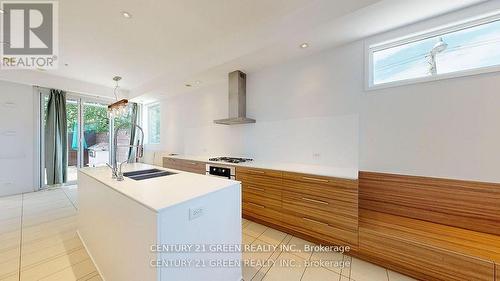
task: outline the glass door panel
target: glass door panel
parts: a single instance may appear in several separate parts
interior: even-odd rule
[[[68,159],[67,160],[68,165],[67,170],[67,184],[73,184],[77,182],[77,170],[79,167],[80,160],[79,149],[79,145],[80,133],[79,126],[80,120],[79,99],[67,98],[66,101],[67,130]]]
[[[131,133],[132,126],[131,125],[131,119],[130,115],[125,115],[127,116],[116,118],[114,119],[114,123],[115,129],[118,128],[117,135],[117,153],[116,158],[118,163],[124,162],[128,160],[130,155],[130,147],[127,147],[130,145]]]
[[[40,187],[42,188],[47,186],[47,171],[45,165],[45,133],[47,122],[47,117],[48,103],[49,97],[47,93],[43,92],[41,92],[41,105],[40,103],[41,109],[41,116],[40,121],[41,119],[40,138],[40,154],[41,152],[40,160],[41,176],[42,178],[40,182],[41,182],[41,186]]]
[[[109,122],[107,114],[107,104],[95,102],[83,102],[83,134],[81,152],[82,150],[82,166],[85,167],[89,166],[94,167],[105,166],[109,161]]]

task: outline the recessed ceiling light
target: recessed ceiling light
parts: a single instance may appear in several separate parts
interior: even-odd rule
[[[132,18],[132,15],[128,12],[124,11],[120,12],[122,13],[122,16],[128,19]]]
[[[201,85],[201,81],[197,80],[196,82],[195,80],[195,84],[199,85],[200,83]]]
[[[304,49],[309,47],[309,44],[307,43],[303,43],[300,45],[301,46],[299,47]]]

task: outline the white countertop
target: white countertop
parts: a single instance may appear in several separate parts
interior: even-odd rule
[[[107,186],[121,193],[154,211],[159,212],[163,209],[185,202],[234,185],[239,183],[237,181],[185,172],[141,163],[124,164],[122,171],[124,172],[156,168],[162,170],[175,172],[178,174],[138,181],[125,177],[123,181],[118,181],[111,178],[111,170],[107,167],[90,168],[90,167],[80,169],[81,172],[97,180]]]
[[[258,168],[301,173],[323,176],[358,180],[358,169],[322,165],[302,164],[296,163],[274,162],[252,161],[241,163],[235,163],[237,164],[230,163],[210,161],[208,159],[213,157],[186,155],[177,155],[173,156],[164,156],[166,157],[197,161],[222,165],[227,165]]]

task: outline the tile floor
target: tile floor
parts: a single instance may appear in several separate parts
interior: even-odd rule
[[[314,244],[296,237],[262,225],[244,219],[242,223],[243,231],[243,244],[256,245],[250,249],[265,249],[261,245],[271,245],[278,246],[275,251],[251,251],[243,253],[243,260],[266,260],[267,262],[246,265],[243,270],[244,280],[261,281],[347,281],[409,281],[416,280],[411,278],[375,265],[338,252],[314,251],[301,251],[306,249],[305,245],[314,246]]]
[[[29,281],[34,280],[59,280],[63,281],[78,280],[101,280],[93,264],[76,234],[77,196],[76,185],[62,189],[58,189],[0,198],[0,280],[12,281],[17,280]]]
[[[81,280],[96,281],[101,279],[76,233],[76,217],[78,205],[76,185],[63,188],[0,198],[0,281],[50,281],[55,280],[64,281]],[[252,261],[244,266],[243,272],[245,281],[277,281],[281,280],[292,281],[380,281],[409,281],[413,279],[340,253],[322,252],[299,252],[304,246],[313,244],[287,234],[247,220],[243,220],[243,242],[248,250],[243,253],[244,260]],[[318,261],[328,262],[318,266]]]

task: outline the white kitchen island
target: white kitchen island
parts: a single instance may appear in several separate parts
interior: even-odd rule
[[[122,182],[111,179],[111,170],[106,167],[81,169],[78,175],[79,189],[78,234],[105,281],[151,281],[155,280],[184,281],[212,280],[239,281],[243,277],[240,264],[241,254],[237,249],[241,242],[241,187],[239,182],[136,163],[124,166],[124,171],[133,171],[155,168],[178,173],[173,175],[137,181],[126,177]]]

